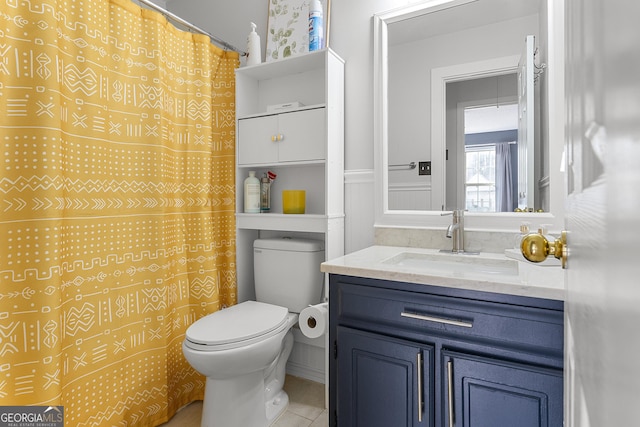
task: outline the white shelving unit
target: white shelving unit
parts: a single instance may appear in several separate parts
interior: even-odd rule
[[[253,240],[262,237],[286,236],[310,238],[325,241],[325,258],[330,259],[344,255],[344,61],[329,48],[273,62],[236,69],[236,193],[237,261],[238,300],[254,299],[253,258]],[[256,171],[256,177],[262,177],[269,169],[278,175],[271,187],[271,209],[270,213],[244,214],[243,184],[250,171]],[[281,193],[287,189],[306,190],[306,214],[283,214]],[[278,112],[268,112],[267,106],[295,102],[303,104],[299,108]]]

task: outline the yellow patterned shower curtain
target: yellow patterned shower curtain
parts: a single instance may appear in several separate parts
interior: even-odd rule
[[[200,317],[236,302],[234,192],[235,71],[239,54],[218,49],[206,37],[178,31],[158,13],[142,9],[128,0],[0,0],[0,405],[64,405],[66,426],[148,426],[160,424],[186,403],[202,397],[204,379],[192,370],[182,355],[181,344],[187,327]]]

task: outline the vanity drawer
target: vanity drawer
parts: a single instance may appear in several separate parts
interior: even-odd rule
[[[485,299],[462,298],[430,293],[424,293],[365,286],[341,282],[332,283],[331,298],[338,298],[337,320],[338,324],[381,333],[390,333],[412,339],[418,339],[426,341],[437,338],[460,339],[478,344],[562,357],[564,333],[562,311],[523,305],[516,303],[497,302]]]

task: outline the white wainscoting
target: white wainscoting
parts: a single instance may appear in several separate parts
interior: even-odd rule
[[[373,245],[375,240],[374,228],[375,216],[374,189],[374,174],[373,170],[350,170],[345,172],[345,253],[350,253]]]
[[[296,324],[292,330],[294,337],[294,346],[291,354],[288,360],[286,370],[288,374],[321,383],[325,383],[326,356],[325,345],[325,336],[321,336],[320,338],[312,339],[305,337]]]
[[[389,209],[394,210],[431,210],[431,184],[415,183],[390,183],[388,191],[389,191],[388,197]]]

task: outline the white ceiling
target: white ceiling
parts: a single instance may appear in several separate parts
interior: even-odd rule
[[[450,33],[503,21],[540,13],[541,0],[475,0],[473,2],[421,15],[414,18],[390,24],[388,28],[388,41],[390,45],[406,43],[415,40],[419,40],[443,34]]]
[[[469,134],[498,131],[518,129],[518,104],[506,104],[508,105],[490,106],[486,107],[470,108],[466,109],[464,118],[465,134]]]

